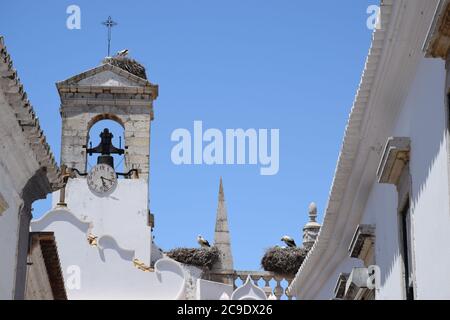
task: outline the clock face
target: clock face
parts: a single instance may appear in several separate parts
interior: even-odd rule
[[[102,195],[107,193],[113,190],[117,184],[117,178],[116,174],[114,170],[111,166],[104,164],[99,164],[94,166],[91,171],[88,175],[87,179],[87,183],[90,190],[94,193]]]

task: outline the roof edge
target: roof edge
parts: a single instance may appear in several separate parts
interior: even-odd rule
[[[4,37],[0,35],[0,86],[8,89],[4,91],[7,102],[12,107],[19,125],[22,127],[24,135],[35,155],[39,166],[47,168],[47,177],[54,192],[58,189],[61,181],[61,173],[58,165],[55,160],[54,156],[43,132],[40,126],[39,120],[21,82],[17,72],[14,68],[10,54],[8,52],[4,42]]]
[[[57,89],[66,85],[73,85],[74,83],[99,73],[103,71],[111,71],[119,75],[127,78],[130,80],[140,84],[144,86],[155,86],[149,80],[141,78],[125,70],[113,65],[109,63],[106,63],[90,69],[80,73],[76,75],[56,83]]]

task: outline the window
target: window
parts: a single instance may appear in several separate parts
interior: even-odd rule
[[[414,285],[413,274],[412,251],[412,228],[410,207],[408,198],[407,203],[404,208],[400,213],[400,226],[401,246],[403,262],[404,274],[404,279],[406,298],[408,300],[414,300]]]

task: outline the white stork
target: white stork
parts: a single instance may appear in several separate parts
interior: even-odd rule
[[[209,248],[210,246],[209,242],[200,235],[198,235],[197,240],[198,244],[203,248]]]
[[[281,240],[282,241],[289,247],[293,248],[297,247],[297,246],[293,238],[285,235],[285,236],[282,237]]]
[[[126,57],[128,55],[129,51],[128,49],[125,49],[117,52],[117,56]]]

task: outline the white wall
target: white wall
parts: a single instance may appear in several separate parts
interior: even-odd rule
[[[401,115],[394,135],[410,136],[411,140],[411,154],[410,167],[412,179],[412,193],[411,202],[415,256],[416,286],[417,299],[450,299],[450,226],[448,162],[449,158],[447,147],[446,122],[447,115],[445,111],[447,107],[445,101],[445,63],[440,59],[423,59],[420,64],[417,75]]]
[[[31,151],[29,145],[21,134],[22,130],[19,126],[10,106],[6,103],[4,93],[0,89],[0,191],[9,208],[0,215],[0,251],[1,255],[0,264],[0,300],[5,299],[12,299],[14,296],[14,290],[16,273],[19,219],[19,211],[22,204],[22,200],[20,194],[27,181],[34,173],[38,169],[35,157]]]
[[[159,260],[155,265],[155,271],[150,272],[142,271],[134,265],[133,260],[138,259],[149,267],[152,243],[151,228],[147,225],[148,213],[147,183],[143,179],[119,179],[117,188],[108,196],[98,197],[89,191],[85,178],[69,179],[66,189],[66,197],[67,209],[55,209],[47,213],[40,219],[32,222],[31,227],[33,231],[53,231],[56,238],[68,299],[177,299],[186,297],[186,272],[178,263],[165,259]],[[87,242],[88,235],[97,236],[97,246],[92,246]],[[60,197],[57,191],[53,196],[55,202]]]
[[[406,137],[411,138],[411,152],[410,167],[412,182],[411,207],[412,212],[417,292],[417,299],[450,298],[450,230],[450,218],[447,162],[448,156],[446,147],[445,124],[446,115],[444,98],[445,68],[443,60],[422,58],[415,77],[404,105],[398,117],[396,127],[391,136]],[[366,206],[362,223],[376,223],[376,263],[380,266],[382,274],[382,288],[377,294],[377,299],[400,299],[404,298],[403,287],[403,277],[399,245],[399,231],[397,209],[397,192],[394,186],[382,185],[375,182]]]
[[[148,187],[147,182],[143,179],[119,179],[117,187],[112,194],[102,197],[97,196],[90,191],[87,185],[85,178],[69,179],[66,189],[66,202],[70,211],[80,220],[91,223],[90,233],[100,238],[102,236],[112,236],[120,247],[127,250],[136,250],[136,258],[144,262],[149,266],[151,261],[150,257],[152,244],[151,228],[148,224]],[[59,192],[55,192],[52,197],[54,208],[59,200]]]
[[[201,279],[197,279],[196,290],[197,288],[196,297],[197,300],[225,300],[225,298],[230,299],[232,295],[234,290],[233,286],[216,282],[209,281]]]
[[[394,128],[389,136],[407,137],[411,138],[411,152],[410,167],[412,183],[411,198],[411,209],[413,220],[413,231],[415,256],[416,298],[421,299],[450,299],[450,224],[448,163],[449,157],[447,150],[445,99],[445,63],[439,60],[422,58],[418,65],[416,74],[403,105],[398,114]],[[381,287],[376,294],[376,299],[404,299],[404,281],[400,247],[397,191],[395,186],[380,184],[374,179],[364,210],[360,224],[376,224],[375,260],[381,271]],[[353,259],[346,257],[326,276],[326,280],[313,299],[331,299],[339,272],[350,272],[355,263]]]
[[[391,185],[383,185],[375,182],[368,200],[362,224],[373,224],[376,226],[375,263],[380,267],[381,273],[381,288],[376,294],[376,298],[382,300],[403,299],[402,274],[402,269],[398,233],[397,206],[397,192],[395,187]]]
[[[316,296],[313,297],[313,300],[329,300],[334,298],[334,290],[336,286],[338,278],[341,273],[350,273],[353,267],[362,267],[362,261],[352,258],[348,257],[343,260],[327,277],[327,279],[324,284],[319,291]]]
[[[7,210],[0,215],[0,250],[2,258],[0,260],[0,300],[11,299],[13,298],[14,286],[15,278],[16,258],[18,239],[18,218],[19,206],[21,202],[17,194],[10,188],[8,183],[9,177],[1,165],[0,166],[0,192],[5,199],[9,207]]]
[[[113,236],[99,239],[99,245],[95,247],[88,245],[87,234],[89,233],[90,223],[80,221],[69,211],[65,209],[58,209],[48,213],[38,221],[32,222],[32,230],[54,231],[57,243],[61,265],[65,282],[68,300],[89,299],[179,299],[185,297],[185,273],[181,266],[175,262],[164,259],[158,261],[155,266],[155,271],[149,272],[143,271],[134,266],[134,261],[136,251],[132,248],[120,248],[121,243],[115,240]],[[134,236],[131,232],[130,237]]]
[[[14,287],[17,245],[18,241],[18,216],[20,199],[16,191],[12,188],[13,184],[11,178],[8,168],[8,162],[5,158],[7,152],[0,152],[0,191],[9,209],[0,214],[0,250],[2,257],[0,260],[0,300],[8,299],[12,299],[13,295]],[[11,134],[8,129],[7,122],[12,120],[8,111],[9,107],[6,102],[2,91],[0,91],[0,150],[5,150],[11,146],[5,138]]]

